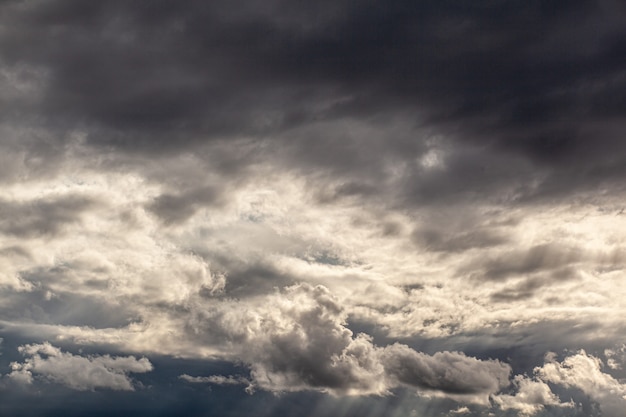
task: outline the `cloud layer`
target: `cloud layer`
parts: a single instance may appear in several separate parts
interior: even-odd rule
[[[306,412],[318,417],[340,408],[345,415],[506,415],[569,416],[618,415],[624,404],[624,271],[626,267],[624,202],[626,8],[617,0],[529,1],[325,1],[304,5],[283,1],[131,1],[29,0],[0,2],[0,318],[2,391],[29,398],[42,387],[78,390],[84,404],[77,414],[91,414],[99,398],[146,406],[148,397],[194,405],[189,415],[204,415],[217,404],[222,416],[249,414],[246,403],[260,415],[303,414],[295,404],[314,404]],[[41,403],[63,415],[62,391],[52,391]],[[17,399],[6,414],[36,415],[38,411]],[[206,384],[225,398],[207,407]],[[169,397],[161,394],[166,386],[179,391]],[[264,413],[256,402],[276,405]]]

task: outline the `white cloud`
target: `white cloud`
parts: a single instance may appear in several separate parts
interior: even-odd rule
[[[626,344],[625,344],[613,349],[605,349],[604,354],[607,359],[606,363],[608,367],[614,370],[619,370],[623,369],[623,365],[626,364]]]
[[[578,388],[599,404],[604,416],[611,417],[621,417],[626,407],[626,384],[619,381],[609,374],[602,371],[603,364],[600,359],[581,350],[576,354],[567,357],[561,362],[548,359],[544,365],[535,369],[535,374],[543,381],[570,387]]]
[[[493,401],[503,410],[507,410],[511,409],[516,410],[522,415],[532,415],[542,410],[547,406],[564,407],[573,407],[573,403],[562,403],[558,397],[554,394],[546,383],[540,380],[534,379],[521,375],[516,375],[513,382],[516,391],[514,395],[501,394],[492,396]]]
[[[152,364],[145,358],[137,359],[133,356],[125,357],[112,357],[108,355],[96,356],[81,356],[62,351],[58,348],[46,342],[42,344],[35,344],[20,346],[18,351],[27,358],[23,363],[11,362],[11,372],[7,377],[14,382],[30,384],[34,379],[39,378],[47,381],[59,383],[79,391],[99,389],[126,390],[134,390],[133,382],[127,374],[148,372],[153,369]]]
[[[564,402],[553,392],[549,384],[558,385],[563,388],[580,390],[592,400],[598,403],[603,416],[612,417],[622,416],[626,405],[626,385],[609,374],[602,371],[604,365],[600,359],[581,350],[577,353],[566,357],[560,362],[556,360],[556,356],[553,352],[546,353],[544,366],[534,368],[534,377],[519,375],[514,377],[513,382],[514,394],[499,394],[491,396],[493,403],[503,410],[516,410],[522,415],[534,415],[547,407],[574,408],[575,404],[572,400]],[[616,353],[610,350],[609,356]]]

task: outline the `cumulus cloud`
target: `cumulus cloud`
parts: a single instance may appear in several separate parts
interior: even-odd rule
[[[507,410],[511,409],[516,410],[522,415],[532,415],[542,410],[547,406],[564,407],[573,407],[573,403],[562,403],[558,397],[552,391],[549,385],[545,382],[541,380],[526,377],[522,375],[517,375],[513,380],[513,384],[516,391],[514,395],[503,394],[497,395],[492,397],[493,401],[503,410]]]
[[[600,358],[587,354],[583,349],[578,352],[567,356],[561,361],[556,361],[556,354],[550,352],[545,355],[545,364],[534,368],[532,378],[525,375],[516,375],[512,381],[512,394],[500,393],[491,396],[492,404],[503,410],[515,410],[522,415],[535,415],[545,409],[577,409],[581,405],[574,402],[573,390],[581,392],[599,406],[600,414],[613,417],[621,415],[626,404],[626,385],[609,373],[603,371],[605,365]],[[554,391],[559,389],[564,402]]]
[[[535,374],[544,381],[569,387],[577,388],[599,403],[603,414],[612,417],[621,415],[626,405],[626,385],[621,382],[608,373],[602,371],[604,364],[600,359],[582,350],[575,354],[568,356],[561,362],[550,360],[541,367],[535,368]]]
[[[456,352],[439,352],[433,355],[418,352],[403,344],[395,344],[383,347],[374,344],[372,338],[362,333],[356,335],[346,327],[346,311],[326,287],[299,284],[265,299],[263,305],[242,315],[233,309],[205,319],[194,326],[207,326],[207,336],[216,331],[229,332],[234,343],[230,348],[236,357],[249,364],[253,383],[263,389],[274,391],[320,390],[336,394],[362,395],[367,394],[385,395],[398,386],[414,387],[419,391],[435,391],[443,394],[475,396],[479,400],[507,385],[511,367],[497,360],[481,360]],[[238,329],[245,329],[241,334]]]
[[[626,362],[626,345],[621,345],[620,347],[614,348],[605,349],[604,354],[606,358],[606,365],[610,368],[614,370],[621,370]]]
[[[137,359],[133,356],[121,357],[114,357],[106,355],[79,356],[62,350],[46,342],[42,344],[23,345],[19,347],[20,353],[27,358],[22,362],[11,362],[11,371],[7,376],[9,380],[20,383],[31,384],[35,380],[40,379],[45,381],[58,383],[79,391],[102,389],[120,390],[131,391],[135,389],[132,379],[127,375],[131,373],[143,373],[151,371],[153,367],[149,360],[145,358]]]

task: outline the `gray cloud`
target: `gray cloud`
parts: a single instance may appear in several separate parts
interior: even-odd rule
[[[474,248],[482,248],[500,245],[507,242],[507,236],[488,230],[478,230],[456,234],[450,233],[446,235],[445,231],[438,228],[427,229],[416,230],[413,235],[413,241],[428,250],[435,251],[460,252]]]
[[[37,199],[33,201],[0,201],[0,213],[3,219],[0,223],[0,232],[11,235],[24,237],[53,235],[62,231],[64,226],[80,221],[80,214],[97,204],[96,200],[84,197],[71,195],[64,198]]]
[[[147,207],[158,216],[166,223],[174,223],[183,221],[194,215],[200,206],[214,204],[218,202],[219,196],[216,190],[211,187],[204,187],[206,188],[190,190],[180,194],[163,194],[158,197]]]
[[[257,264],[259,265],[230,265],[227,281],[224,289],[227,296],[234,297],[239,297],[252,296],[264,293],[271,293],[277,288],[282,288],[295,283],[294,278],[274,269],[271,265]]]
[[[436,180],[438,193],[455,192],[460,187],[480,193],[488,178],[479,174],[484,167],[491,171],[490,180],[505,177],[519,182],[521,166],[497,163],[509,154],[523,155],[547,176],[542,181],[541,192],[572,189],[576,184],[593,186],[621,175],[618,110],[623,103],[620,53],[623,46],[623,9],[596,2],[572,2],[558,11],[548,2],[525,3],[513,1],[466,6],[451,2],[392,2],[385,5],[341,3],[306,13],[273,1],[262,10],[246,1],[242,7],[186,1],[172,5],[141,2],[130,4],[116,2],[87,7],[69,1],[47,2],[36,7],[5,3],[7,24],[3,44],[5,66],[25,73],[42,73],[41,98],[21,113],[42,116],[47,126],[84,126],[88,131],[88,143],[154,152],[180,149],[204,139],[246,134],[262,137],[320,121],[399,113],[414,114],[433,131],[450,136],[454,147],[458,143],[477,145],[483,150],[472,164],[463,167],[468,155],[458,155],[446,176]],[[340,137],[320,132],[316,138],[297,143],[296,159],[313,158],[317,166],[345,164],[352,158],[349,145],[343,153]],[[385,153],[411,150],[410,142],[399,137],[386,139]],[[364,155],[353,161],[356,171],[370,158]],[[334,147],[330,161],[327,152],[313,151]],[[590,136],[601,145],[588,147]],[[568,168],[576,162],[577,172]]]
[[[385,348],[382,359],[388,373],[392,375],[405,384],[422,388],[438,390],[454,394],[475,394],[487,392],[497,392],[509,383],[510,367],[496,360],[484,361],[469,357],[457,352],[439,352],[432,356],[426,355],[415,351],[406,346],[396,344]]]
[[[505,279],[512,275],[522,275],[540,271],[550,270],[579,262],[583,260],[585,255],[575,248],[571,248],[563,247],[557,244],[536,245],[525,252],[519,253],[513,252],[491,262],[486,265],[487,277],[490,279]]]

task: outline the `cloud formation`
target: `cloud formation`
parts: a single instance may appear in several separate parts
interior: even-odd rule
[[[221,416],[249,414],[258,401],[276,405],[272,415],[302,414],[295,404],[304,404],[315,417],[337,408],[349,415],[560,415],[615,415],[623,404],[625,257],[624,176],[626,9],[618,0],[526,1],[513,0],[321,1],[304,5],[286,1],[150,1],[0,0],[0,336],[4,340],[0,368],[7,391],[18,381],[87,390],[78,397],[88,405],[76,415],[92,414],[90,389],[129,390],[136,386],[128,374],[145,371],[153,393],[168,386],[182,391],[159,399],[193,397],[191,416],[207,405],[200,381],[225,394]],[[147,404],[140,389],[125,401]],[[0,414],[29,414],[17,401],[15,408]],[[80,357],[80,348],[101,354]],[[256,395],[241,394],[238,384]]]
[[[513,381],[516,391],[514,395],[502,394],[492,397],[495,404],[505,411],[511,409],[518,410],[521,415],[533,415],[546,408],[546,406],[551,407],[573,407],[573,403],[562,403],[556,395],[552,392],[550,387],[542,380],[532,379],[518,374]]]
[[[576,354],[566,357],[562,362],[550,361],[534,371],[539,377],[547,382],[577,388],[599,403],[603,414],[607,416],[617,416],[622,413],[626,402],[626,386],[611,375],[602,371],[603,364],[600,358],[589,355],[583,349]]]
[[[252,383],[260,388],[273,391],[319,390],[339,395],[389,394],[392,389],[402,385],[420,390],[471,396],[475,395],[478,401],[507,385],[511,368],[497,360],[479,360],[457,352],[441,352],[431,355],[418,352],[403,344],[395,344],[383,347],[376,346],[370,337],[363,333],[355,335],[345,326],[346,312],[326,287],[303,284],[287,288],[284,293],[272,295],[254,310],[240,311],[246,307],[238,303],[228,310],[218,311],[194,323],[194,332],[205,330],[207,338],[217,333],[232,340],[229,349],[233,355],[250,365]],[[219,383],[211,378],[202,381]]]
[[[227,385],[246,385],[245,391],[249,394],[254,394],[255,390],[254,384],[246,378],[241,376],[233,376],[213,375],[205,377],[192,376],[185,374],[179,375],[179,378],[187,382],[195,384],[204,384]]]
[[[128,373],[142,373],[151,371],[153,367],[149,360],[145,358],[137,359],[133,356],[123,357],[112,357],[108,355],[83,357],[66,352],[48,343],[21,346],[18,351],[27,358],[22,363],[16,362],[11,363],[11,372],[7,376],[10,380],[31,385],[33,378],[41,378],[48,381],[62,384],[72,389],[80,391],[99,389],[125,390],[130,391],[135,389],[132,380],[128,377]]]

